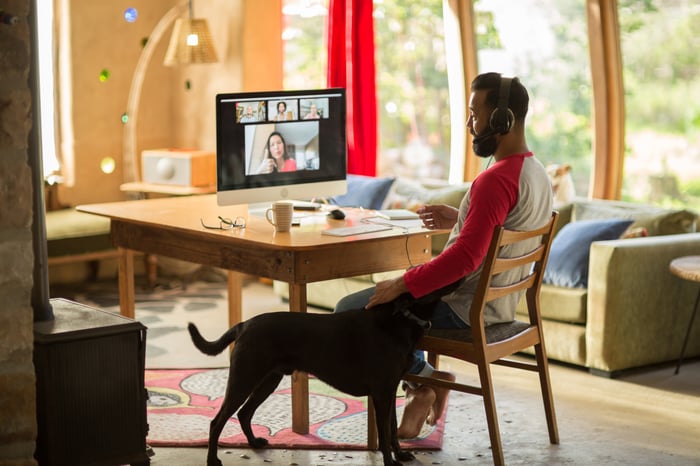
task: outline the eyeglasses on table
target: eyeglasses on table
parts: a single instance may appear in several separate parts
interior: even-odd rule
[[[219,224],[216,226],[209,225],[205,223],[203,219],[200,218],[200,221],[203,227],[207,229],[225,230],[229,230],[235,228],[245,228],[246,224],[245,222],[245,218],[239,216],[234,219],[226,218],[218,215]]]

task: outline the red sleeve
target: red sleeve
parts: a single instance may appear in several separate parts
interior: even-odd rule
[[[473,183],[469,193],[470,202],[464,223],[455,242],[430,261],[422,265],[406,271],[403,277],[409,292],[415,297],[420,297],[440,288],[450,284],[476,270],[482,262],[488,250],[494,227],[505,223],[507,215],[517,202],[519,189],[519,176],[522,163],[522,158],[520,163],[508,163],[503,165],[503,169],[496,170],[497,166],[492,166],[494,170],[483,172]]]

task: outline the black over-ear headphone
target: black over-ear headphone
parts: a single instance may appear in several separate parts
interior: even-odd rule
[[[500,83],[498,101],[497,107],[493,111],[490,116],[489,125],[491,129],[500,134],[504,134],[508,133],[512,126],[515,119],[513,112],[508,106],[509,102],[510,90],[512,78],[503,78],[502,76]]]

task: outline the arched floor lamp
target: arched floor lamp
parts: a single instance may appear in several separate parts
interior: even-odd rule
[[[171,8],[156,25],[141,53],[133,75],[128,98],[124,124],[123,143],[124,182],[132,182],[141,180],[136,159],[136,131],[139,105],[142,87],[148,65],[155,49],[168,27],[175,22],[167,52],[163,63],[168,66],[183,64],[206,63],[217,62],[217,57],[206,20],[193,18],[193,9],[192,0],[185,0]],[[189,8],[189,16],[186,20],[180,17]]]

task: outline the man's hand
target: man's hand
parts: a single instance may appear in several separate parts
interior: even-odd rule
[[[391,301],[403,293],[408,292],[408,290],[403,280],[403,276],[388,280],[377,283],[374,294],[370,298],[366,308],[369,309],[377,305]]]
[[[425,205],[417,210],[418,213],[425,227],[429,229],[450,229],[457,223],[459,210],[455,208],[447,205]]]

